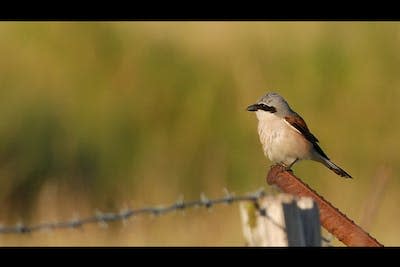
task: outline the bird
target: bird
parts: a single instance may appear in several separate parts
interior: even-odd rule
[[[274,92],[269,92],[263,96],[254,104],[248,106],[246,111],[255,112],[258,120],[258,132],[260,141],[262,145],[265,156],[269,158],[272,162],[283,166],[285,170],[290,170],[295,163],[301,160],[312,160],[321,163],[340,176],[346,178],[352,178],[351,175],[331,161],[319,145],[319,140],[310,131],[306,123],[300,115],[291,109],[287,101],[280,95]]]

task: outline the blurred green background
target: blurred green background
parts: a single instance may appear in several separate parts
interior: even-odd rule
[[[283,95],[295,110],[305,118],[311,130],[320,140],[321,146],[332,160],[354,176],[353,180],[342,179],[319,163],[302,162],[294,166],[295,173],[332,203],[385,245],[400,245],[399,219],[400,181],[396,174],[400,172],[399,134],[400,94],[400,24],[388,22],[65,22],[2,22],[0,26],[0,108],[0,224],[11,225],[21,222],[29,224],[92,215],[94,210],[117,211],[122,208],[173,203],[182,194],[188,199],[198,199],[201,192],[205,192],[209,198],[222,196],[224,186],[238,195],[266,187],[265,177],[271,163],[264,156],[259,142],[255,115],[244,110],[269,90]],[[61,230],[23,235],[0,235],[0,245],[208,245],[244,246],[238,205],[214,207],[211,212],[199,209],[153,218],[149,216],[134,218],[125,226],[117,222],[104,229],[94,225],[85,226],[82,230]],[[336,240],[333,245],[343,245]]]

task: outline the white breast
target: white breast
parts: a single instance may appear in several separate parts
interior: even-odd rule
[[[309,154],[311,144],[306,140],[298,130],[291,126],[282,118],[278,117],[272,113],[259,110],[256,114],[259,121],[258,126],[258,130],[260,141],[263,147],[264,154],[274,163],[282,163],[286,165],[289,165],[297,159],[304,159],[309,158]]]

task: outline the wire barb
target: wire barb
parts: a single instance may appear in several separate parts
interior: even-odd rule
[[[181,210],[185,209],[186,205],[184,201],[184,198],[182,194],[175,204],[176,209],[181,209]]]
[[[212,207],[213,203],[206,197],[205,193],[202,192],[200,196],[200,201],[201,201],[200,205],[202,205],[208,209]]]
[[[227,204],[231,204],[233,201],[234,197],[233,193],[229,192],[230,191],[226,188],[223,189],[223,190],[225,194],[225,199]]]

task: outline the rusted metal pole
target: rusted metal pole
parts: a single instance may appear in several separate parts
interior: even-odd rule
[[[358,246],[379,247],[384,246],[372,237],[360,227],[357,225],[344,214],[341,212],[299,179],[292,172],[284,170],[281,166],[277,165],[272,167],[267,176],[267,184],[275,184],[285,192],[293,195],[310,197],[314,199],[318,205],[320,210],[320,215],[321,225],[341,241],[348,246]]]

